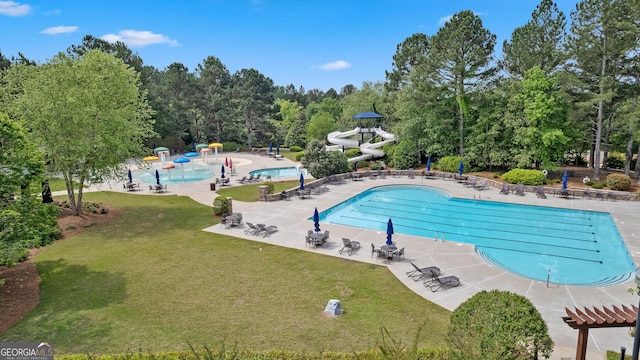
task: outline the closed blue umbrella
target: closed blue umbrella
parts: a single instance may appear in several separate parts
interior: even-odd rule
[[[430,155],[427,160],[427,165],[426,163],[427,171],[429,171],[431,170],[431,160]]]
[[[195,141],[196,140],[192,140],[192,150],[196,150]]]
[[[300,185],[299,190],[304,190],[304,177],[302,173],[300,175]]]
[[[278,143],[276,150],[276,154],[278,154],[279,156],[280,152],[280,148]]]
[[[459,164],[459,170],[458,168],[459,174],[460,175],[462,175],[463,174],[464,166],[462,159]]]
[[[224,180],[225,176],[225,167],[223,164],[221,167],[221,178],[223,178]]]
[[[130,183],[131,183],[133,179],[132,178],[132,174],[130,168],[128,171],[128,179]]]
[[[389,218],[387,225],[387,237],[386,244],[388,245],[392,245],[392,235],[394,232],[393,228],[393,224],[391,218]]]
[[[566,191],[567,190],[568,176],[566,171],[565,171],[562,178],[562,191]]]
[[[272,143],[270,143],[269,148],[269,152],[272,153],[273,151],[272,147]]]
[[[160,178],[158,170],[156,169],[155,173],[156,181],[157,185],[160,185]]]
[[[356,172],[357,172],[357,164],[355,161],[353,164],[353,171]]]
[[[315,232],[320,232],[321,230],[319,226],[319,214],[317,209],[316,207],[314,212],[313,219],[315,228]]]

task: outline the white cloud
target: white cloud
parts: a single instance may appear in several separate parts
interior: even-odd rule
[[[41,34],[54,35],[70,33],[76,32],[79,28],[76,26],[59,26],[55,27],[52,27],[45,29],[40,32]]]
[[[326,63],[320,66],[320,69],[327,71],[339,70],[349,68],[351,67],[351,64],[343,60],[338,60],[338,61]]]
[[[102,39],[112,43],[120,41],[128,46],[135,47],[143,47],[148,45],[161,44],[168,44],[171,46],[177,46],[180,44],[176,41],[164,35],[160,34],[155,34],[149,31],[123,30],[115,34],[107,34],[101,37]]]
[[[15,16],[21,16],[29,14],[32,10],[30,5],[22,4],[17,3],[13,1],[0,1],[0,15]]]
[[[447,15],[447,16],[440,18],[438,22],[438,25],[443,25],[451,19],[453,15]]]

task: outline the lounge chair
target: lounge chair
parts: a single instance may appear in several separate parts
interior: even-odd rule
[[[277,227],[273,225],[268,225],[270,226],[266,226],[262,232],[262,237],[265,237],[270,235],[278,231],[278,229]]]
[[[539,198],[546,199],[546,195],[545,193],[544,186],[540,185],[535,187],[537,188],[535,189],[537,197]]]
[[[516,195],[519,196],[525,196],[524,189],[524,185],[522,184],[518,184],[516,188]]]
[[[254,175],[251,174],[245,181],[248,183],[252,182],[254,179]]]
[[[263,174],[259,174],[251,181],[255,182],[259,182],[263,180],[261,180],[261,175]]]
[[[410,179],[414,179],[414,169],[412,168],[411,167],[408,171],[408,178]]]
[[[440,274],[440,268],[436,266],[433,266],[420,268],[411,262],[411,264],[415,269],[407,272],[407,276],[411,277],[414,281],[418,281],[424,278],[432,279],[436,277]]]
[[[479,191],[486,189],[487,187],[488,180],[485,177],[480,183],[475,186],[476,190],[480,190]]]
[[[449,276],[441,277],[437,276],[433,278],[433,280],[424,282],[424,286],[430,288],[433,293],[444,287],[456,287],[460,285],[460,279],[455,276]]]
[[[473,176],[469,179],[468,178],[464,185],[467,187],[476,187],[477,181],[477,177]]]
[[[359,248],[361,244],[357,241],[351,241],[350,239],[346,238],[342,238],[343,242],[343,246],[339,251],[340,255],[341,253],[342,255],[343,251],[347,251],[348,255],[351,256],[353,250]]]
[[[236,179],[236,182],[241,183],[245,183],[247,179],[247,177],[245,176],[240,179]]]
[[[255,225],[256,229],[257,230],[252,233],[254,235],[258,235],[266,229],[266,225],[264,224],[257,224]]]
[[[247,222],[246,221],[246,225],[249,227],[243,231],[245,232],[243,233],[248,234],[254,234],[258,229],[253,223]]]
[[[283,200],[290,200],[291,197],[292,196],[285,191],[282,191],[281,194],[280,194]]]
[[[377,172],[376,173],[378,178],[385,178],[385,177],[381,169],[377,169]]]
[[[584,197],[591,199],[593,196],[592,192],[588,189],[584,189],[583,192],[583,198],[586,198]]]
[[[508,195],[510,191],[509,188],[509,184],[507,183],[503,183],[502,187],[499,194]]]

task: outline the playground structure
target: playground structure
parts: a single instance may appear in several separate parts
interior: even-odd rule
[[[378,127],[376,128],[365,128],[357,127],[352,130],[343,132],[336,131],[328,134],[327,139],[331,145],[326,146],[327,151],[344,151],[349,148],[359,148],[362,153],[362,155],[350,158],[346,161],[351,162],[355,162],[363,160],[367,160],[384,156],[384,151],[380,149],[386,144],[395,141],[395,137],[394,134],[387,132]],[[372,139],[368,142],[360,141],[348,138],[360,134],[363,140],[365,134],[372,134]],[[384,140],[377,142],[371,142],[377,136],[381,137]]]

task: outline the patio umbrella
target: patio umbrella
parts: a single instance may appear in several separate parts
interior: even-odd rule
[[[464,164],[462,160],[461,160],[459,164],[459,170],[458,168],[459,175],[462,175],[463,173],[464,168]]]
[[[131,170],[129,168],[128,173],[128,179],[130,183],[133,182]]]
[[[304,190],[304,177],[302,173],[300,175],[300,185],[299,190]]]
[[[160,176],[158,171],[156,168],[155,173],[156,181],[157,185],[160,185]]]
[[[272,153],[273,152],[272,149],[272,143],[270,143],[269,148],[269,152]]]
[[[321,230],[319,226],[319,214],[317,208],[315,208],[314,215],[313,214],[314,228],[315,232],[320,232]]]
[[[232,160],[233,159],[229,158],[229,167],[231,171],[233,167],[233,165]]]
[[[562,178],[562,191],[566,191],[567,190],[568,176],[566,171],[565,171]]]
[[[225,176],[225,167],[226,166],[222,165],[221,170],[221,178],[223,178],[224,180]]]
[[[278,143],[276,150],[276,154],[278,154],[279,156],[280,152],[280,148]]]
[[[228,163],[228,158],[225,157],[225,166],[226,166],[230,165]]]
[[[192,147],[192,151],[193,149],[195,152],[196,148],[195,140],[192,140],[192,145],[191,143]]]
[[[387,237],[386,244],[388,245],[392,245],[392,235],[394,232],[393,228],[393,224],[391,218],[389,218],[387,225]]]
[[[356,172],[357,172],[357,164],[355,161],[353,164],[353,171]]]
[[[430,172],[431,166],[431,159],[429,155],[428,157],[426,167],[428,172],[429,170]]]

